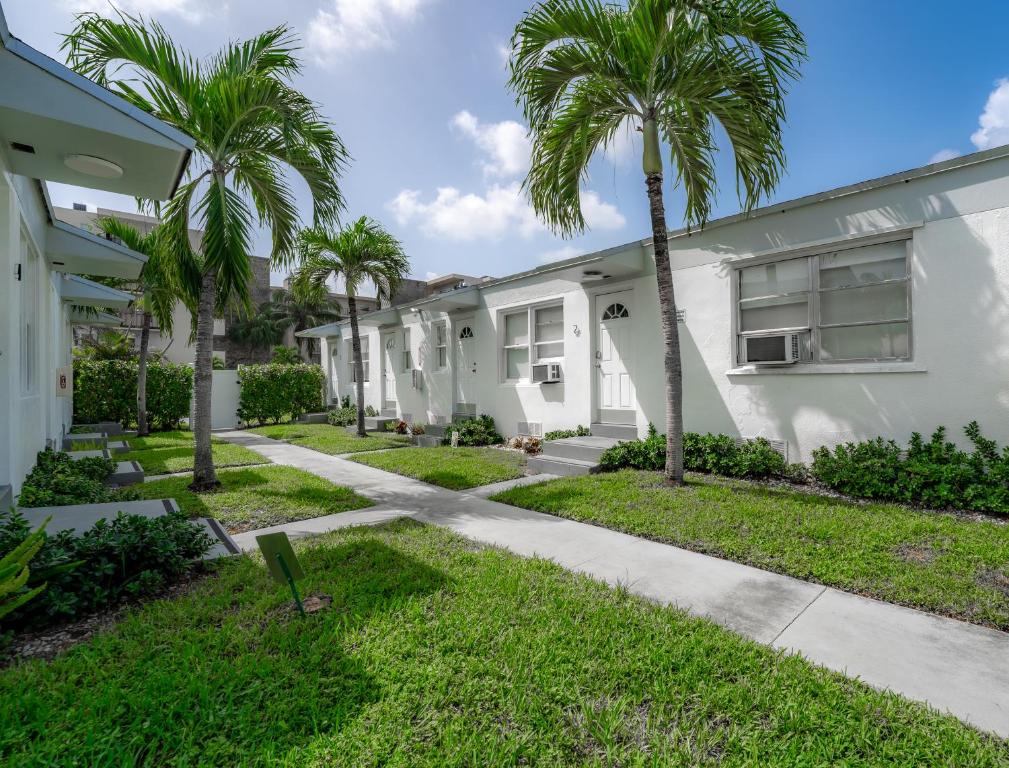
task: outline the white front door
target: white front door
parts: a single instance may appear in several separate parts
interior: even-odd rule
[[[608,413],[612,411],[633,411],[636,407],[634,388],[630,373],[633,360],[633,339],[631,325],[631,290],[617,293],[596,296],[596,315],[598,323],[597,344],[595,356],[598,384],[598,408],[603,421],[622,420],[618,414]]]
[[[396,388],[397,340],[397,334],[394,332],[383,335],[382,339],[383,349],[382,360],[384,408],[394,407],[397,399]]]
[[[472,411],[474,416],[477,399],[476,391],[477,369],[475,325],[472,317],[460,320],[454,324],[454,329],[456,341],[456,412],[467,412]]]

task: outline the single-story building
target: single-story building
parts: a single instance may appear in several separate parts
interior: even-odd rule
[[[814,448],[880,435],[902,441],[943,424],[962,443],[961,427],[976,418],[990,437],[1009,443],[1009,147],[1002,147],[712,221],[701,230],[671,232],[670,244],[684,376],[685,429],[775,440],[791,461],[808,461]],[[663,351],[651,243],[646,239],[375,312],[362,319],[366,404],[408,420],[440,424],[460,415],[488,413],[507,437],[591,424],[631,425],[640,436],[650,423],[664,427]],[[349,324],[345,321],[304,332],[324,340],[323,358],[331,399],[354,394]]]
[[[71,425],[72,413],[70,370],[73,321],[86,317],[99,323],[98,308],[118,309],[128,306],[132,296],[80,276],[137,278],[146,260],[143,256],[57,219],[47,192],[46,180],[164,201],[172,195],[186,167],[193,144],[192,140],[11,36],[0,7],[0,263],[4,277],[0,281],[0,504],[8,506],[35,462],[36,453],[48,446],[59,446]]]

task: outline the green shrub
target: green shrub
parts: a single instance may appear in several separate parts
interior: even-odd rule
[[[379,413],[377,409],[370,405],[365,406],[365,417],[378,417]]]
[[[46,541],[44,530],[51,518],[47,518],[36,531],[32,532],[19,544],[0,558],[0,620],[42,593],[45,587],[44,583],[29,587],[28,584],[31,574],[29,566],[32,560]]]
[[[579,425],[573,430],[558,430],[547,432],[544,438],[545,441],[549,441],[575,437],[587,436],[591,435],[589,428]]]
[[[104,481],[115,468],[115,464],[112,460],[99,457],[92,457],[74,461],[68,454],[47,449],[37,454],[37,463],[25,480],[18,498],[19,506],[27,508],[109,502],[137,496],[134,492],[113,490],[104,486]]]
[[[505,440],[496,430],[494,419],[488,415],[482,415],[476,418],[446,425],[443,440],[443,444],[451,444],[451,436],[453,431],[459,432],[459,446],[481,446],[501,444]]]
[[[47,623],[75,618],[115,603],[125,598],[136,598],[156,592],[184,573],[193,559],[201,557],[213,546],[213,541],[200,525],[190,522],[181,512],[155,518],[120,513],[115,519],[98,523],[77,538],[69,530],[48,537],[33,560],[27,586],[31,589],[45,582],[46,590],[10,615],[11,624],[37,626]],[[13,551],[31,536],[29,524],[18,512],[0,513],[0,556]]]
[[[823,484],[845,494],[867,498],[917,504],[932,508],[954,508],[988,512],[1009,513],[1009,447],[1000,451],[996,443],[982,436],[978,423],[974,420],[963,430],[973,446],[973,451],[964,451],[946,439],[945,427],[936,428],[928,442],[918,433],[913,434],[905,452],[894,441],[881,438],[838,446],[832,451],[825,447],[814,451],[811,472]]]
[[[788,469],[784,459],[763,437],[737,444],[735,439],[727,435],[701,434],[686,432],[683,439],[684,469],[733,477],[757,479],[786,475]],[[666,457],[666,438],[656,432],[654,425],[649,425],[648,436],[643,440],[622,442],[604,452],[600,460],[600,468],[604,471],[613,471],[625,468],[656,471],[664,470]]]
[[[136,396],[137,392],[138,363],[134,360],[99,360],[76,357],[73,362],[74,408],[74,421],[82,423],[114,421],[128,427],[137,422]],[[153,361],[148,364],[147,395],[148,422],[154,429],[172,429],[177,427],[181,419],[189,415],[192,390],[192,367],[183,365]]]
[[[330,425],[337,426],[349,426],[357,423],[357,410],[356,406],[347,405],[336,409],[330,410],[327,414],[327,420]]]
[[[303,362],[297,349],[295,348],[282,345],[273,346],[271,361],[273,364],[288,365],[297,365]]]
[[[286,418],[294,419],[305,413],[321,411],[323,407],[323,391],[325,376],[321,366],[305,364],[289,365],[270,364],[240,366],[239,371],[240,397],[237,415],[242,421],[261,425],[268,422],[277,423]]]

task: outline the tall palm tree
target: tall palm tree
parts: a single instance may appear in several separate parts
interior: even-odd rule
[[[686,193],[685,221],[702,226],[709,216],[716,192],[717,127],[724,133],[735,162],[737,192],[746,211],[777,187],[785,162],[781,133],[787,87],[806,55],[805,39],[793,21],[771,0],[630,0],[622,7],[599,0],[543,0],[524,16],[513,33],[509,86],[525,112],[532,142],[532,164],[524,186],[537,213],[556,232],[568,236],[586,228],[580,205],[581,185],[593,156],[630,125],[643,134],[642,166],[649,204],[664,347],[667,452],[665,474],[669,483],[682,483],[682,377],[674,292],[669,261],[663,193],[663,144],[668,150],[675,181]]]
[[[146,406],[147,372],[149,353],[149,343],[152,320],[157,322],[162,336],[171,335],[173,328],[173,310],[179,295],[178,283],[170,256],[162,245],[162,232],[159,225],[145,233],[120,219],[112,217],[100,217],[96,223],[97,228],[132,250],[149,257],[134,288],[141,296],[135,303],[141,310],[142,314],[138,369],[137,394],[138,436],[145,436],[149,434]]]
[[[255,220],[272,232],[272,257],[282,264],[293,256],[299,223],[295,198],[285,173],[291,169],[304,179],[312,196],[314,221],[318,225],[336,222],[344,203],[338,182],[347,160],[345,149],[314,103],[289,84],[301,67],[294,53],[296,40],[283,25],[241,42],[228,43],[215,55],[201,62],[177,46],[159,24],[120,13],[112,20],[87,12],[77,17],[75,28],[61,44],[71,68],[194,138],[196,146],[186,179],[166,207],[163,218],[166,244],[180,259],[180,276],[196,326],[195,397],[194,420],[195,456],[192,491],[208,490],[218,485],[210,445],[213,318],[235,300],[248,307],[251,277],[250,241]],[[190,223],[204,231],[200,253],[194,252],[188,236]]]
[[[258,312],[242,317],[234,317],[228,328],[228,336],[231,340],[247,346],[249,357],[251,358],[255,349],[269,349],[282,342],[286,326],[285,322],[274,317],[272,313],[272,305],[268,302],[263,302]]]
[[[274,318],[297,332],[340,320],[341,312],[339,303],[332,299],[325,284],[294,282],[290,290],[277,290],[271,298],[268,310]],[[313,350],[313,339],[302,339],[295,336],[296,343],[302,360],[309,363]]]
[[[410,265],[400,242],[376,221],[364,216],[337,232],[316,228],[303,230],[299,237],[300,266],[295,278],[295,283],[324,286],[330,277],[343,279],[347,295],[352,337],[352,348],[356,385],[358,436],[365,437],[364,378],[356,297],[362,286],[370,282],[376,287],[378,298],[391,298],[409,273]]]

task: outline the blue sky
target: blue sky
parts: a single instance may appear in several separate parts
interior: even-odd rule
[[[504,45],[530,0],[287,0],[279,4],[251,0],[121,0],[120,8],[158,18],[181,44],[200,56],[213,51],[225,39],[243,37],[284,22],[301,36],[305,68],[299,85],[322,105],[355,159],[343,183],[351,216],[367,214],[380,220],[404,242],[416,277],[454,272],[503,276],[550,260],[645,237],[650,230],[635,140],[629,139],[594,163],[585,201],[591,232],[568,242],[547,233],[518,192],[527,152],[519,110],[505,88]],[[1009,142],[1009,62],[1004,31],[1009,25],[1009,3],[977,0],[956,11],[933,0],[816,2],[781,0],[808,37],[810,58],[789,96],[785,139],[789,170],[773,199],[783,200],[921,165],[934,159]],[[70,29],[75,11],[108,8],[106,0],[7,0],[4,5],[11,32],[58,59],[59,34]],[[78,202],[133,210],[132,199],[52,185],[56,205]],[[731,164],[722,166],[717,216],[738,211]],[[682,224],[683,196],[667,188],[669,226]],[[268,256],[268,240],[259,237],[259,254]],[[308,214],[307,195],[301,189],[302,209]]]

